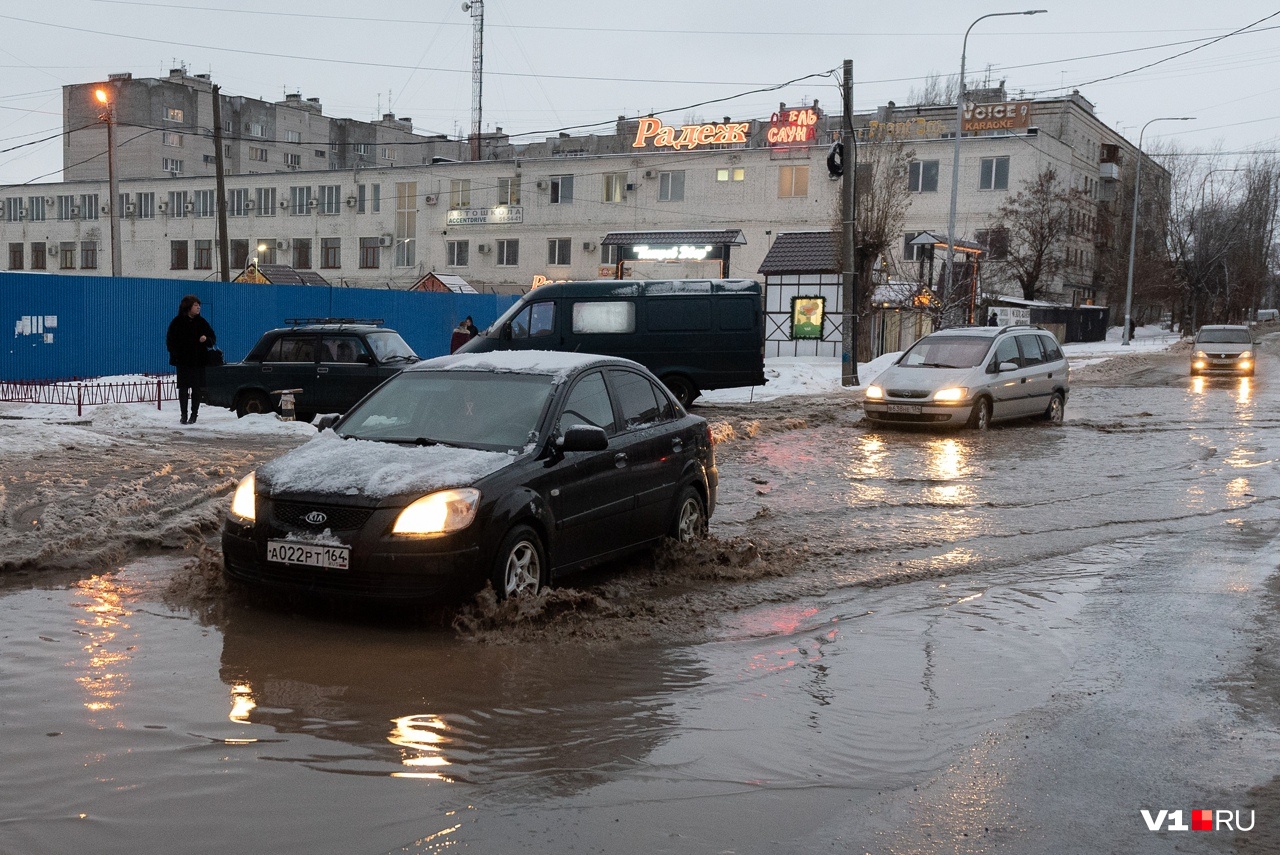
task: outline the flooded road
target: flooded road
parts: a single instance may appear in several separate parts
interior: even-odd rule
[[[508,852],[851,853],[1263,852],[1280,845],[1280,700],[1276,568],[1280,560],[1280,359],[1269,341],[1256,381],[1187,379],[1185,355],[1133,357],[1078,371],[1063,427],[1028,424],[949,436],[875,429],[841,396],[700,409],[719,426],[722,491],[709,545],[697,554],[665,553],[569,580],[556,608],[522,620],[470,610],[453,630],[447,618],[406,625],[300,612],[226,593],[192,552],[150,554],[103,568],[29,569],[0,576],[0,852],[504,853]],[[1140,810],[1253,809],[1251,832],[1148,832]],[[203,520],[206,506],[185,497],[184,513]]]

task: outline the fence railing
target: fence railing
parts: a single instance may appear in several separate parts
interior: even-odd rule
[[[0,381],[0,401],[14,403],[76,405],[78,416],[83,414],[83,407],[112,403],[155,403],[158,410],[162,409],[162,402],[177,400],[176,376],[168,375],[145,380],[107,383],[90,381]]]

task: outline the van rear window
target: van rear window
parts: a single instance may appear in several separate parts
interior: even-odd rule
[[[572,304],[572,329],[574,333],[585,334],[612,333],[633,333],[635,329],[635,305],[632,301],[606,301],[576,302]]]
[[[717,311],[720,330],[750,330],[755,328],[756,309],[760,304],[759,299],[748,298],[721,298],[717,304]]]
[[[651,299],[646,302],[648,317],[647,329],[651,332],[677,331],[694,332],[711,330],[711,301],[706,299]]]

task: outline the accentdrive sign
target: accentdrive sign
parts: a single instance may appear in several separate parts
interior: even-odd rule
[[[663,125],[660,120],[652,117],[646,117],[639,120],[637,135],[632,147],[643,148],[649,145],[657,147],[686,148],[691,149],[700,145],[723,144],[746,144],[749,123],[712,124],[683,126],[679,128]]]

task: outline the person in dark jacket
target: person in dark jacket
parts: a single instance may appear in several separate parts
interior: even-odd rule
[[[452,331],[450,343],[450,353],[454,353],[464,344],[479,333],[470,316],[468,316]]]
[[[216,336],[211,326],[201,315],[201,302],[194,294],[182,297],[177,315],[169,324],[166,336],[166,345],[170,355],[169,363],[177,369],[177,382],[182,424],[192,424],[196,423],[200,402],[201,391],[205,384],[205,368],[208,357],[208,350],[216,344]],[[188,404],[190,400],[190,414],[188,418]]]

